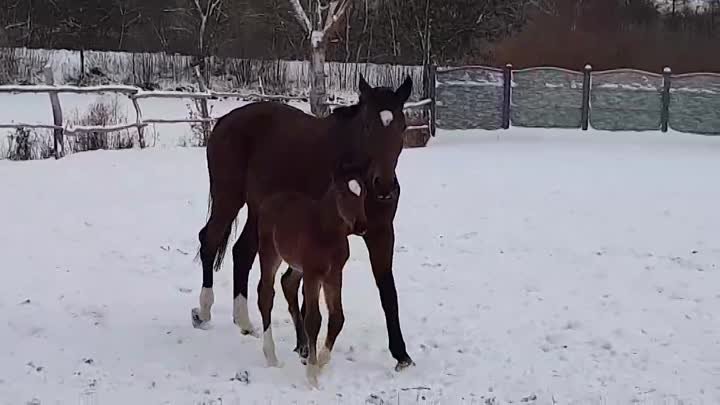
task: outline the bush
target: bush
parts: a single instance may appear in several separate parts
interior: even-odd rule
[[[20,160],[43,159],[54,156],[53,141],[52,135],[42,134],[38,134],[37,130],[26,128],[17,128],[14,133],[8,136],[8,147],[5,153],[5,157],[10,160],[20,161]]]
[[[110,133],[93,132],[78,134],[66,137],[70,152],[78,152],[105,149],[128,149],[133,147],[133,137],[129,129]],[[91,104],[89,110],[82,116],[76,108],[73,112],[72,117],[69,121],[74,125],[87,126],[110,126],[125,123],[128,117],[121,111],[117,95],[106,100],[101,97]]]

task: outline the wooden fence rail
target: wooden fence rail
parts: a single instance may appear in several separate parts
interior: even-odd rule
[[[219,118],[210,116],[207,100],[228,97],[236,97],[246,99],[285,101],[306,101],[307,97],[246,93],[216,92],[208,89],[198,68],[195,75],[200,92],[168,91],[147,91],[135,86],[117,85],[89,86],[85,87],[75,86],[56,86],[53,82],[53,73],[51,67],[45,66],[46,85],[0,85],[0,94],[49,94],[52,108],[54,124],[0,123],[0,129],[18,129],[25,128],[48,129],[54,130],[54,157],[58,159],[64,156],[64,136],[70,136],[89,133],[110,133],[135,128],[138,132],[138,145],[141,149],[146,147],[143,129],[152,124],[197,123],[203,124],[203,141],[207,142],[211,129],[211,124]],[[100,126],[88,126],[64,124],[61,106],[58,95],[63,93],[80,94],[104,94],[108,93],[123,94],[131,100],[136,113],[136,119],[134,123]],[[149,98],[189,98],[199,101],[200,118],[184,118],[144,119],[138,100]],[[409,102],[404,105],[405,110],[429,108],[433,102],[430,98],[414,102]],[[409,126],[407,130],[430,129],[430,122],[426,125]],[[335,103],[327,103],[336,106],[344,105]]]

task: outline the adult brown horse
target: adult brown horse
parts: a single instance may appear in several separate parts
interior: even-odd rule
[[[368,249],[372,269],[385,315],[391,353],[397,361],[396,371],[414,364],[407,352],[400,326],[397,295],[392,268],[394,241],[394,220],[401,190],[394,171],[403,146],[402,135],[406,128],[403,108],[412,91],[412,79],[408,76],[397,90],[385,87],[371,87],[361,75],[359,83],[359,102],[352,106],[336,108],[327,118],[313,117],[296,108],[273,102],[258,102],[235,109],[218,120],[209,139],[206,151],[210,186],[209,220],[199,233],[203,278],[199,307],[192,310],[193,326],[203,329],[211,318],[211,307],[214,301],[213,286],[213,270],[220,269],[234,221],[240,209],[247,203],[247,221],[233,249],[234,306],[233,318],[243,334],[257,335],[249,319],[247,302],[249,274],[258,250],[257,213],[264,199],[277,192],[297,192],[320,199],[330,184],[332,172],[342,162],[367,168],[364,181],[368,190],[366,201],[368,228],[363,238]],[[307,343],[298,340],[299,347]],[[287,269],[291,275],[295,270]]]

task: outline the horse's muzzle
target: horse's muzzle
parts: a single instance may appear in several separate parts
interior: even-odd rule
[[[354,225],[353,230],[353,234],[360,236],[364,236],[367,232],[367,223],[357,222]]]

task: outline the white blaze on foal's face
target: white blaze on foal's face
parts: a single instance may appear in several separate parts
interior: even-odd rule
[[[392,112],[388,110],[384,110],[379,113],[383,126],[388,127],[392,121],[393,121],[394,117]]]
[[[359,197],[361,194],[361,187],[357,180],[353,179],[348,182],[348,184],[349,190],[354,194]]]

